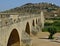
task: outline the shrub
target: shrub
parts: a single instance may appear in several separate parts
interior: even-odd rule
[[[50,26],[54,24],[52,23],[51,23],[45,22],[44,25],[46,26]]]
[[[59,21],[55,21],[54,24],[56,26],[60,26],[60,22]]]

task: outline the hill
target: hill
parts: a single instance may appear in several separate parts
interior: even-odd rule
[[[59,17],[60,15],[60,7],[54,4],[48,3],[28,3],[19,7],[14,8],[9,10],[4,11],[1,13],[15,13],[13,12],[20,13],[27,13],[36,14],[40,14],[41,10],[45,13],[43,14],[48,17],[48,14],[50,16],[54,16],[52,15],[57,14]]]

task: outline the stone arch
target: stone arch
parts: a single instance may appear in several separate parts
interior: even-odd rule
[[[7,46],[13,46],[11,45],[16,46],[20,46],[20,40],[19,35],[16,29],[13,29],[9,37]]]
[[[25,32],[29,34],[30,36],[30,27],[28,22],[27,22],[25,30]]]
[[[35,24],[34,19],[32,25],[35,26]]]

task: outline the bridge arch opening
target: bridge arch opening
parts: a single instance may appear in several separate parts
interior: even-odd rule
[[[32,25],[35,26],[35,24],[34,19]]]
[[[19,35],[16,29],[13,29],[8,40],[8,42],[7,46],[20,46],[20,40]]]
[[[29,34],[30,36],[30,27],[28,22],[27,21],[25,32]]]

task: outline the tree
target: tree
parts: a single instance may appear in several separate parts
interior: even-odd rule
[[[57,32],[56,28],[52,27],[50,27],[49,26],[48,31],[50,34],[48,39],[53,39],[53,36],[56,32],[57,34]]]

